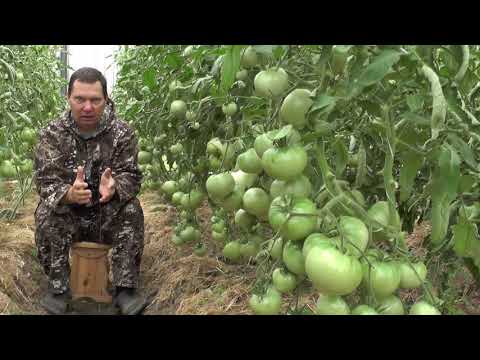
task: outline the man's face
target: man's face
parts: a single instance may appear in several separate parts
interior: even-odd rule
[[[68,100],[73,116],[79,129],[83,131],[90,131],[95,130],[100,120],[106,105],[106,100],[104,97],[100,81],[91,84],[82,82],[76,79],[73,84],[71,93]]]

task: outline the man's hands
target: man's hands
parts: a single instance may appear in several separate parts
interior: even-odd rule
[[[89,185],[85,181],[85,175],[83,167],[79,166],[77,169],[77,175],[75,180],[73,184],[68,191],[65,197],[65,204],[75,204],[84,205],[90,203],[91,199],[92,199],[92,195],[91,191],[87,189]]]
[[[99,201],[101,202],[99,203],[105,203],[107,202],[114,196],[115,192],[115,181],[112,176],[112,170],[108,167],[104,172],[101,177],[100,183],[99,190],[101,197]]]
[[[90,203],[92,199],[92,194],[90,190],[88,190],[88,185],[85,181],[84,167],[79,166],[77,169],[77,175],[75,181],[68,191],[64,198],[64,203],[69,204],[74,204],[85,205]],[[107,168],[102,175],[100,181],[99,192],[101,196],[100,203],[106,203],[112,198],[115,193],[115,181],[112,176],[112,172],[110,168]]]

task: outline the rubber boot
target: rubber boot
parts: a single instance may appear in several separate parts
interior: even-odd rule
[[[68,309],[69,301],[71,300],[71,296],[70,292],[66,292],[61,294],[53,294],[52,292],[48,291],[45,297],[41,299],[40,304],[48,313],[57,315],[61,315],[66,313]]]
[[[137,293],[136,289],[132,288],[117,288],[117,293],[115,299],[115,305],[119,307],[122,315],[136,315],[141,313],[148,306],[149,302],[144,297]]]

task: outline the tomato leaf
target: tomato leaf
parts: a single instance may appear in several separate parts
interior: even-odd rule
[[[330,111],[332,109],[335,104],[336,100],[336,98],[325,94],[321,94],[315,98],[313,103],[309,111],[309,113],[313,113],[315,111],[325,108],[330,107]]]
[[[409,108],[412,112],[415,112],[422,109],[424,101],[424,99],[419,95],[410,95],[406,97],[406,101]]]
[[[472,188],[476,181],[476,179],[474,176],[467,174],[463,174],[460,179],[458,192],[460,193],[469,192]]]
[[[236,73],[240,67],[240,55],[243,45],[231,45],[227,47],[227,50],[223,60],[222,69],[220,88],[224,94],[228,91],[234,82]]]
[[[345,169],[348,161],[348,150],[344,142],[339,138],[337,138],[333,144],[333,146],[335,153],[335,164],[336,176],[340,178]]]
[[[480,248],[480,241],[478,238],[478,230],[476,225],[465,218],[460,216],[459,221],[456,225],[452,226],[454,249],[455,253],[459,256],[464,257],[470,257],[474,256]]]
[[[291,125],[286,125],[277,132],[277,133],[273,138],[273,140],[278,140],[283,138],[287,136],[291,133],[293,126]]]
[[[354,97],[358,95],[367,87],[375,84],[382,80],[387,74],[391,69],[393,65],[397,63],[400,59],[401,53],[394,50],[388,49],[381,52],[360,74],[357,78],[353,79],[351,87],[349,93],[348,97],[350,98]]]
[[[400,194],[400,201],[403,202],[407,200],[410,196],[418,170],[421,168],[424,162],[424,158],[415,152],[411,151],[407,151],[400,153],[399,157],[401,160],[401,165],[399,178]]]
[[[448,137],[449,143],[459,152],[461,156],[463,161],[476,170],[478,165],[473,151],[468,144],[455,134],[449,134]]]
[[[170,53],[165,56],[165,62],[170,68],[177,69],[182,65],[182,58],[178,55],[174,53]]]
[[[153,68],[148,68],[143,74],[143,82],[150,90],[154,90],[156,88],[157,84],[155,77],[155,69]]]

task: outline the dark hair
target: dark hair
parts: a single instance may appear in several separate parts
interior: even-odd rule
[[[96,82],[96,81],[100,81],[105,99],[108,99],[107,88],[107,83],[106,79],[102,73],[94,68],[88,67],[84,67],[75,71],[71,76],[69,82],[67,95],[70,96],[72,91],[73,85],[76,79],[82,82],[92,84]]]

